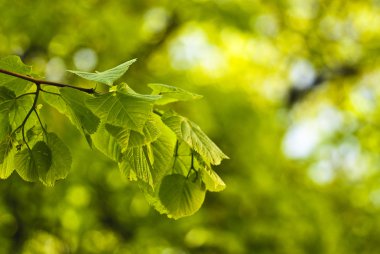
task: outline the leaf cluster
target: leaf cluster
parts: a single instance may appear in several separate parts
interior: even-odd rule
[[[101,93],[72,86],[27,78],[34,75],[29,67],[23,64],[17,56],[10,56],[0,59],[0,178],[5,179],[15,171],[26,181],[39,181],[48,186],[53,186],[57,180],[65,178],[70,170],[72,160],[69,149],[55,133],[48,131],[48,127],[43,124],[38,111],[38,102],[47,103],[69,118],[83,135],[91,148],[97,149],[119,164],[120,173],[130,180],[137,182],[147,199],[158,211],[176,219],[193,214],[201,207],[207,191],[222,191],[226,185],[212,168],[213,165],[219,165],[223,159],[228,158],[195,123],[171,110],[160,110],[156,107],[174,102],[199,99],[201,96],[176,87],[162,84],[149,84],[152,94],[140,94],[134,91],[125,83],[114,84],[129,68],[136,60],[131,60],[106,71],[93,73],[69,71],[85,79],[107,85],[109,91]]]

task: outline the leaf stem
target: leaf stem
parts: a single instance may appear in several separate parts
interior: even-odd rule
[[[66,87],[78,90],[89,94],[93,94],[95,93],[95,89],[93,88],[83,88],[70,85],[61,83],[43,80],[38,79],[25,75],[2,69],[0,69],[0,73],[2,73],[6,75],[12,76],[25,80],[29,81],[37,85],[45,85],[59,87]]]
[[[30,95],[34,95],[37,93],[35,92],[32,92],[28,93],[22,94],[18,96],[15,98],[16,100],[24,96]]]
[[[39,115],[36,109],[34,107],[34,112],[36,116],[43,131],[46,137],[47,137],[47,132],[43,125]]]
[[[62,94],[58,93],[47,91],[41,88],[41,92],[42,92],[54,95],[61,96],[61,95]]]
[[[36,83],[35,83],[37,87],[36,91],[34,92],[35,96],[32,106],[26,115],[23,121],[13,132],[14,133],[20,129],[21,129],[22,135],[23,140],[27,147],[30,152],[31,150],[28,143],[27,142],[25,136],[25,125],[33,111],[35,111],[36,106],[38,101],[39,93],[41,89],[40,84]]]

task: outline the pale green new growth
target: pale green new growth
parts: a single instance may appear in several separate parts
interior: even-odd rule
[[[114,82],[122,76],[136,60],[137,59],[133,59],[133,60],[128,61],[113,68],[102,72],[97,72],[93,73],[78,71],[69,70],[69,72],[71,72],[85,79],[98,82],[109,86],[112,86]]]
[[[188,178],[182,175],[176,174],[168,175],[162,180],[161,187],[159,192],[159,196],[163,205],[169,210],[170,216],[176,219],[194,214],[201,206],[203,202],[205,197],[206,191],[198,182],[194,182]]]
[[[132,94],[126,94],[119,92],[111,92],[92,98],[91,98],[86,101],[87,106],[105,122],[114,125],[119,126],[126,127],[130,129],[138,131],[142,131],[145,123],[149,117],[152,112],[153,108],[153,102],[154,100],[150,97],[145,98],[140,96],[136,96]]]
[[[160,84],[148,84],[153,91],[150,95],[138,94],[124,83],[114,85],[114,81],[121,77],[135,60],[129,61],[109,70],[93,73],[71,71],[81,77],[110,86],[109,91],[100,94],[93,89],[82,88],[63,84],[34,79],[30,67],[25,66],[18,57],[13,56],[0,59],[0,178],[5,179],[15,171],[26,181],[39,181],[48,186],[53,186],[57,180],[66,178],[71,166],[72,160],[69,150],[56,134],[49,132],[38,113],[40,99],[68,117],[83,135],[91,147],[96,148],[118,164],[121,174],[131,181],[136,181],[145,195],[149,203],[158,211],[175,219],[194,214],[201,207],[207,191],[222,191],[226,186],[211,166],[220,164],[223,159],[228,158],[207,136],[197,125],[186,118],[171,111],[162,111],[154,107],[174,102],[199,99],[201,96],[176,87]]]
[[[163,95],[161,96],[163,97],[156,101],[157,106],[158,105],[163,105],[174,102],[179,101],[185,101],[196,100],[201,98],[204,96],[193,93],[192,93],[180,88],[162,84],[151,83],[147,85],[152,89],[152,94],[155,95]]]
[[[26,80],[23,80],[12,76],[6,75],[0,73],[0,86],[6,87],[14,92],[18,95],[25,92],[29,90],[32,85],[32,83]],[[18,56],[7,56],[5,57],[0,59],[0,69],[2,69],[26,75],[31,75],[32,69],[31,67],[23,64],[21,60]]]
[[[229,159],[208,137],[200,128],[200,127],[186,118],[176,114],[171,111],[163,116],[163,120],[166,125],[171,128],[178,138],[182,140],[203,157],[204,160],[214,165],[219,165],[223,159]]]

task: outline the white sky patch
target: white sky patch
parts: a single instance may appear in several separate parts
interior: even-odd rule
[[[193,29],[186,33],[175,40],[171,44],[169,48],[169,53],[172,60],[172,64],[173,68],[182,70],[189,69],[200,66],[207,71],[213,72],[222,69],[225,65],[225,60],[221,51],[218,47],[209,43],[207,38],[203,30],[199,29]]]
[[[298,159],[306,158],[310,156],[310,155],[315,149],[320,142],[320,137],[318,129],[316,122],[312,120],[307,120],[309,121],[305,121],[298,123],[294,124],[288,131],[285,136],[283,143],[283,149],[286,155],[291,158]]]
[[[301,89],[305,89],[311,86],[313,83],[316,77],[316,73],[312,65],[307,60],[301,59],[293,63],[290,69],[289,74],[289,79],[294,87],[301,90]]]
[[[308,119],[304,119],[300,121],[293,124],[288,130],[283,140],[283,150],[286,156],[290,158],[297,159],[304,159],[308,158],[323,141],[342,127],[343,122],[343,118],[341,113],[336,109],[332,107],[324,106],[315,118]]]

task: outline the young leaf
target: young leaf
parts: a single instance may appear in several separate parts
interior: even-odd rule
[[[138,179],[149,184],[152,188],[154,185],[152,173],[153,167],[153,155],[150,149],[150,146],[142,146],[130,148],[126,151],[123,157],[121,162],[120,167],[121,172],[131,180],[136,180]]]
[[[51,152],[51,165],[45,173],[42,169],[46,169],[46,166],[42,166],[39,173],[39,177],[41,182],[48,186],[53,186],[56,180],[66,178],[71,166],[72,160],[71,155],[69,150],[66,146],[58,137],[55,133],[47,133],[47,145]]]
[[[86,107],[85,102],[87,99],[91,98],[91,96],[77,90],[72,89],[68,88],[61,88],[60,91],[62,98],[67,104],[67,112],[71,120],[78,129],[82,131],[88,142],[91,148],[92,146],[92,142],[91,138],[89,134],[95,133],[100,123],[100,119],[95,115]]]
[[[92,135],[92,138],[94,146],[101,152],[111,159],[116,162],[119,162],[121,155],[121,148],[117,141],[117,139],[110,134],[107,130],[104,124],[100,124],[98,129],[95,134]],[[116,127],[119,128],[121,127]]]
[[[3,114],[0,114],[0,141],[2,141],[5,137],[11,133],[11,125],[10,127],[8,116]]]
[[[227,159],[228,158],[213,142],[200,128],[200,127],[191,121],[186,118],[181,116],[174,113],[166,113],[162,118],[163,122],[176,134],[178,138],[182,140],[198,153],[200,154],[205,161],[215,165],[219,165],[223,159]]]
[[[161,135],[155,140],[140,146],[135,146],[129,147],[123,157],[123,159],[119,165],[120,171],[131,180],[140,180],[147,183],[154,189],[161,180],[162,177],[168,173],[170,169],[170,165],[173,153],[175,140],[175,136],[161,121],[157,123],[156,128],[160,130]]]
[[[169,212],[168,216],[176,219],[194,214],[201,206],[204,200],[206,191],[199,182],[194,182],[182,175],[176,174],[168,175],[164,177],[160,186],[159,197],[162,203],[167,209]]]
[[[32,154],[28,149],[25,149],[21,151],[17,153],[16,153],[14,158],[16,171],[23,180],[28,181],[34,182],[38,180],[39,178],[37,166],[36,167],[35,161]]]
[[[4,114],[9,116],[9,122],[13,124],[18,126],[24,119],[26,115],[30,109],[33,103],[32,99],[28,96],[24,96],[19,98],[17,98],[15,93],[7,88],[5,87],[0,87],[0,114]]]
[[[60,90],[62,98],[66,103],[71,114],[73,122],[77,125],[79,129],[82,129],[86,131],[86,133],[92,134],[95,133],[100,122],[100,119],[89,110],[85,105],[85,101],[92,97],[84,93],[73,89],[67,88],[61,88]]]
[[[0,179],[5,179],[9,177],[14,170],[15,169],[14,164],[14,160],[15,150],[12,143],[12,137],[8,136],[0,142]]]
[[[152,94],[155,95],[162,95],[162,98],[161,98],[154,103],[158,105],[163,105],[174,102],[179,101],[185,101],[196,100],[201,98],[204,96],[193,93],[192,93],[180,88],[163,84],[152,83],[147,85],[152,89]]]
[[[17,95],[23,93],[28,90],[29,90],[32,84],[28,81],[12,76],[4,74],[0,74],[0,86],[2,86],[6,87],[16,93]],[[20,74],[29,75],[31,74],[31,67],[23,64],[21,60],[18,56],[7,56],[5,57],[0,59],[0,69],[2,69],[18,73]]]
[[[171,170],[171,166],[172,158],[174,151],[176,139],[175,135],[172,132],[168,127],[161,123],[158,127],[160,127],[161,134],[158,139],[151,143],[151,147],[153,154],[154,159],[152,175],[153,177],[153,181],[155,186],[162,180],[163,176],[169,174]]]
[[[119,126],[134,130],[141,132],[143,128],[145,123],[149,118],[152,112],[153,105],[153,101],[151,97],[145,98],[140,96],[136,96],[131,94],[126,94],[118,92],[110,92],[112,93],[107,93],[94,98],[91,98],[86,101],[87,106],[106,123],[113,125]]]
[[[129,148],[128,147],[131,130],[126,128],[121,127],[108,124],[105,124],[105,128],[108,132],[111,135],[115,138],[120,147],[122,152]]]
[[[136,131],[131,130],[127,128],[124,128],[107,124],[105,126],[108,132],[116,139],[120,146],[123,152],[130,148],[145,145],[152,142],[157,139],[160,134],[160,130],[159,130],[157,121],[162,121],[156,116],[152,115],[150,119],[147,120],[143,128],[141,133]]]
[[[0,113],[9,113],[13,108],[16,102],[15,97],[16,99],[16,96],[14,92],[5,87],[0,87]]]
[[[209,167],[202,167],[201,169],[200,167],[200,172],[202,181],[205,185],[208,191],[217,192],[224,190],[226,186],[222,179],[220,178],[218,174]]]
[[[32,149],[32,155],[35,162],[35,165],[37,169],[39,176],[43,179],[49,170],[52,164],[52,152],[48,145],[43,141],[40,141],[36,143]]]
[[[28,129],[26,133],[26,137],[29,143],[32,142],[36,141],[41,138],[42,138],[43,132],[43,130],[41,126],[39,125],[35,125]]]
[[[66,102],[63,100],[61,95],[60,94],[60,90],[58,87],[50,86],[47,86],[43,87],[43,90],[47,92],[41,92],[41,96],[45,102],[62,114],[66,114],[67,111],[66,106]]]
[[[71,72],[85,79],[98,82],[109,86],[112,86],[114,81],[121,77],[129,68],[136,60],[137,59],[133,59],[133,60],[128,61],[117,66],[111,69],[101,72],[97,72],[93,73],[78,71],[69,70],[69,72]]]

